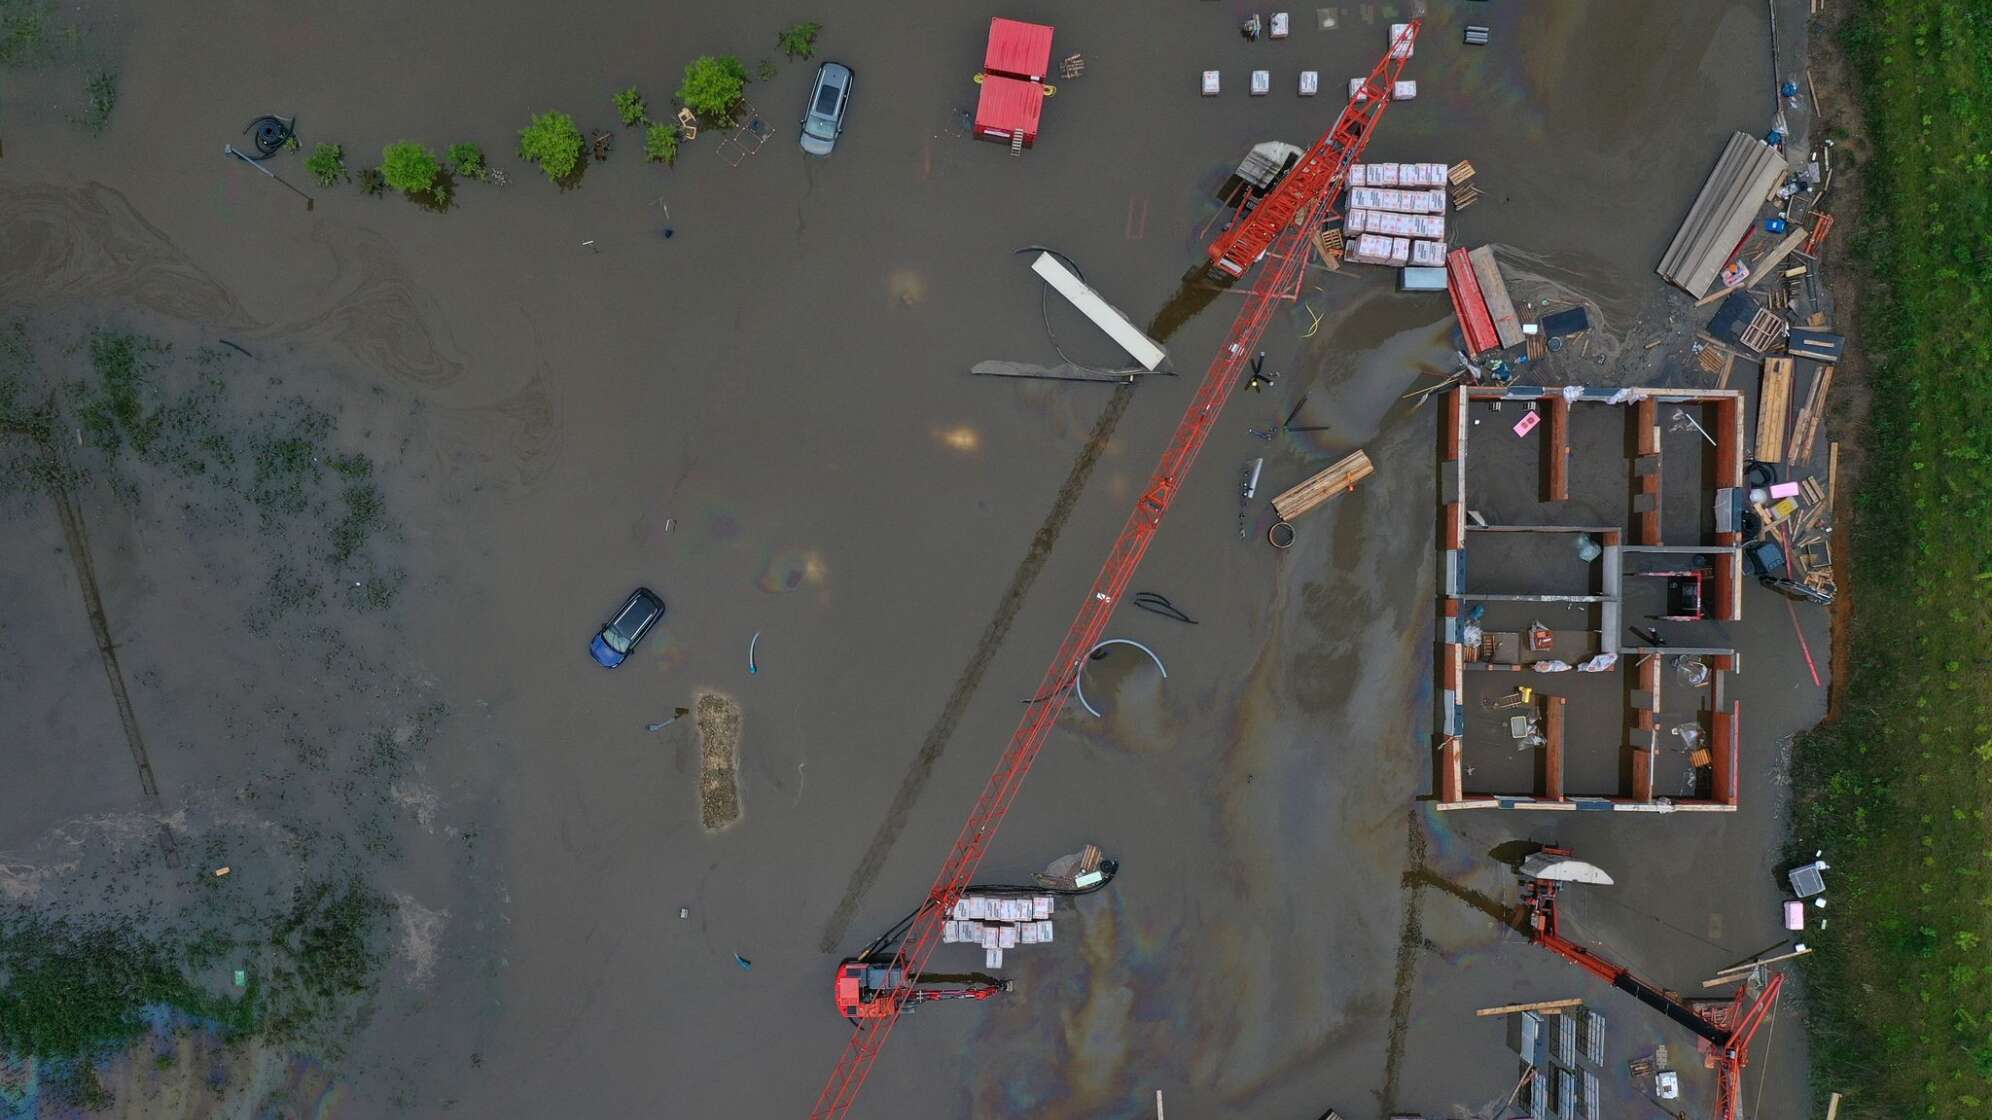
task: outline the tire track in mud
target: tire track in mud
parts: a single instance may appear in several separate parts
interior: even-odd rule
[[[820,952],[833,952],[846,934],[859,904],[874,882],[946,746],[1063,529],[1100,458],[1131,403],[1134,383],[1117,385],[1036,533],[935,723],[931,726],[830,918],[826,921],[819,943]],[[1147,334],[1160,344],[1212,303],[1224,285],[1213,285],[1204,278],[1204,267],[1197,263],[1186,272],[1177,291],[1149,323]]]
[[[71,558],[83,600],[122,726],[145,794],[156,801],[159,791],[110,632],[90,552],[85,524],[65,480],[65,467],[55,445],[44,443],[43,450],[49,471],[49,491]]]
[[[1404,910],[1396,952],[1384,1081],[1376,1096],[1382,1113],[1394,1113],[1407,1026],[1415,984],[1418,954],[1427,947],[1422,926],[1423,893],[1428,887],[1452,897],[1485,914],[1504,927],[1519,928],[1514,910],[1495,898],[1448,880],[1431,869],[1427,862],[1427,839],[1420,820],[1421,810],[1415,803],[1407,812],[1407,866],[1401,877]]]
[[[255,323],[224,285],[197,265],[161,230],[146,220],[118,190],[94,181],[79,188],[44,186],[0,186],[0,259],[8,263],[0,272],[0,304],[53,304],[107,296],[123,298],[153,311],[187,321],[241,328]]]
[[[943,752],[1019,612],[1021,605],[1043,568],[1105,448],[1133,399],[1133,384],[1122,384],[1115,388],[1018,567],[940,713],[904,776],[874,835],[819,939],[819,950],[831,953],[841,943],[860,903],[878,875]]]

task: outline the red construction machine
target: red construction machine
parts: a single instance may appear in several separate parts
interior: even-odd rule
[[[1696,1035],[1705,1056],[1717,1073],[1717,1103],[1714,1120],[1741,1120],[1740,1083],[1752,1038],[1778,1000],[1784,978],[1782,973],[1774,973],[1747,1009],[1744,1005],[1748,984],[1741,985],[1731,1001],[1697,1001],[1707,1006],[1691,1006],[1674,993],[1638,977],[1619,965],[1562,936],[1558,928],[1556,897],[1564,881],[1610,881],[1531,868],[1564,866],[1581,870],[1595,868],[1570,860],[1566,849],[1546,848],[1523,867],[1522,907],[1528,922],[1528,935],[1535,943],[1574,964],[1658,1012]]]

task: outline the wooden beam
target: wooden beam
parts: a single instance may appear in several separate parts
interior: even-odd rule
[[[1546,696],[1544,729],[1545,745],[1545,799],[1553,801],[1565,801],[1564,783],[1565,751],[1565,709],[1568,698],[1561,696]]]
[[[1824,365],[1815,377],[1806,402],[1794,423],[1790,449],[1789,462],[1797,467],[1807,464],[1814,458],[1818,433],[1822,425],[1835,369],[1833,365]]]
[[[1825,497],[1825,504],[1830,511],[1835,499],[1839,450],[1838,442],[1829,442],[1827,479]]]
[[[1826,1120],[1837,1120],[1837,1112],[1843,1095],[1837,1091],[1830,1094],[1828,1110]]]
[[[1767,254],[1751,266],[1751,275],[1745,284],[1753,286],[1772,273],[1783,260],[1787,256],[1810,236],[1810,230],[1801,225],[1792,229],[1783,240]]]
[[[1373,465],[1363,450],[1357,450],[1318,473],[1272,499],[1272,504],[1282,520],[1291,521],[1340,493],[1353,489],[1356,483],[1373,473]]]
[[[1785,953],[1719,969],[1718,974],[1747,973],[1759,967],[1792,959],[1812,953],[1811,947],[1801,947]]]
[[[1539,1011],[1548,1014],[1559,1014],[1565,1009],[1580,1006],[1584,1001],[1580,998],[1553,1000],[1511,1004],[1479,1009],[1474,1013],[1479,1017],[1489,1017],[1529,1011]]]
[[[1761,388],[1758,405],[1758,420],[1754,454],[1756,459],[1768,462],[1781,462],[1784,457],[1784,431],[1794,367],[1793,360],[1787,357],[1767,357],[1763,363]]]
[[[1569,401],[1559,394],[1552,395],[1548,401],[1548,435],[1546,453],[1550,456],[1546,476],[1545,501],[1567,501],[1569,497],[1568,469],[1571,450],[1569,442]]]

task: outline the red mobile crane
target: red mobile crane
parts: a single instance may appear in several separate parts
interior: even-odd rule
[[[1524,878],[1521,901],[1528,919],[1528,933],[1532,941],[1624,992],[1697,1035],[1717,1071],[1717,1106],[1714,1120],[1741,1120],[1740,1089],[1742,1069],[1747,1065],[1750,1042],[1779,997],[1784,979],[1783,973],[1774,974],[1747,1011],[1743,1008],[1744,990],[1740,986],[1732,1003],[1709,1014],[1684,1004],[1676,995],[1634,975],[1627,969],[1560,935],[1555,901],[1559,883],[1552,879]],[[1544,849],[1550,855],[1568,855],[1561,849]]]
[[[893,986],[872,990],[867,1016],[861,1019],[809,1114],[815,1120],[846,1116],[903,1009],[917,997],[909,978],[917,978],[939,942],[944,919],[965,890],[1064,707],[1086,654],[1093,649],[1282,299],[1296,294],[1308,260],[1307,244],[1365,146],[1414,45],[1422,21],[1413,20],[1400,33],[1331,129],[1302,157],[1273,190],[1210,247],[1213,271],[1230,278],[1242,277],[1262,257],[1275,261],[1260,285],[1245,292],[1246,301],[1124,525],[1000,759],[921,906],[881,977]]]

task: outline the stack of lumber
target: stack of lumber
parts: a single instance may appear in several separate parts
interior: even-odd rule
[[[1822,424],[1835,367],[1828,364],[1820,368],[1794,423],[1787,461],[1795,466],[1802,466],[1810,463],[1816,451],[1817,436]]]
[[[1758,408],[1758,419],[1754,458],[1771,463],[1783,461],[1785,450],[1784,432],[1793,375],[1793,361],[1787,357],[1768,357],[1763,362],[1761,390]]]
[[[1784,157],[1767,143],[1738,131],[1731,138],[1655,271],[1664,278],[1698,298],[1708,291],[1734,249],[1740,244],[1785,169]]]
[[[1373,473],[1373,465],[1364,452],[1357,450],[1318,473],[1274,498],[1271,503],[1281,520],[1290,522],[1344,491],[1352,490],[1357,483]]]

